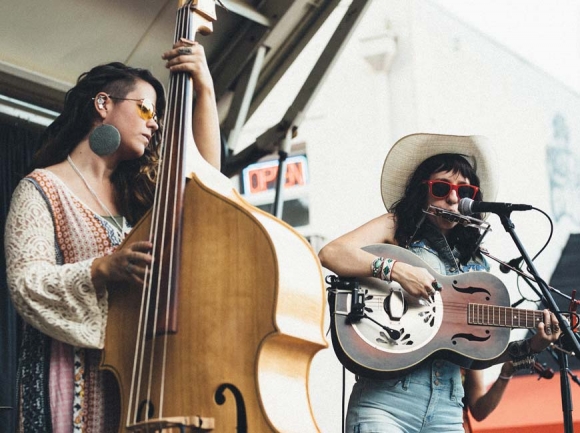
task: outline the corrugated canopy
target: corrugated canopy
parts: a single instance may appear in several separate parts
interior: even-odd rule
[[[74,83],[79,75],[98,64],[120,61],[130,65],[150,69],[163,82],[168,83],[168,74],[160,55],[172,45],[177,7],[183,3],[201,4],[207,0],[184,2],[176,0],[105,0],[99,1],[77,0],[50,0],[45,2],[5,1],[0,3],[0,94],[55,111],[60,111],[65,93]],[[342,0],[222,0],[216,3],[216,20],[211,36],[198,36],[197,40],[204,45],[215,85],[222,121],[222,135],[227,138],[235,134],[256,110],[295,59]],[[352,18],[324,60],[329,65],[369,0],[354,0],[349,7],[355,11],[344,15]],[[276,149],[276,144],[254,147],[224,167],[231,176],[243,166]],[[302,96],[295,111],[304,108],[311,94]],[[267,140],[274,144],[279,139],[274,128]],[[321,65],[319,76],[326,74],[325,65]],[[311,91],[318,84],[315,79],[310,86]],[[230,150],[236,147],[230,142]]]
[[[77,0],[50,0],[45,2],[5,1],[0,3],[0,93],[25,100],[58,111],[64,93],[81,73],[100,63],[116,61],[150,69],[160,78],[166,78],[167,74],[160,56],[172,44],[178,0],[105,0],[99,1]],[[253,111],[337,5],[340,0],[221,0],[227,10],[218,6],[214,33],[209,37],[200,36],[198,40],[204,45],[215,81],[218,100],[229,91],[235,91],[240,78],[251,69],[258,47],[265,47],[265,58],[260,67],[260,76],[253,98]]]

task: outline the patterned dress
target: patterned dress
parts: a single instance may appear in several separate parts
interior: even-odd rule
[[[52,432],[56,433],[87,432],[95,433],[115,431],[118,421],[118,401],[116,385],[111,375],[98,369],[101,351],[103,347],[108,308],[106,291],[96,290],[91,279],[91,266],[93,259],[113,252],[124,236],[110,223],[83,204],[56,175],[47,170],[40,169],[33,172],[20,182],[13,196],[5,230],[5,243],[8,283],[14,305],[25,323],[19,363],[19,427],[21,432]]]

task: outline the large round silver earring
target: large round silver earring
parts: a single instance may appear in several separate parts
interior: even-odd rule
[[[106,124],[102,124],[93,129],[89,136],[89,146],[94,153],[100,156],[106,156],[115,152],[120,147],[121,138],[119,130],[112,125]]]

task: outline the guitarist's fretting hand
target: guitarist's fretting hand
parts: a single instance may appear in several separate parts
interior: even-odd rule
[[[533,352],[538,353],[544,350],[551,344],[557,341],[561,335],[561,331],[556,316],[547,309],[543,311],[543,322],[540,322],[537,327],[537,333],[530,339],[530,347]]]
[[[412,296],[419,298],[429,299],[430,296],[434,291],[433,285],[434,281],[433,276],[424,268],[416,267],[400,261],[397,261],[393,267],[391,274],[391,279],[399,284]]]

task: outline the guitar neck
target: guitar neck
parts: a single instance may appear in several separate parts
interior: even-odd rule
[[[468,303],[468,324],[473,325],[491,326],[515,328],[527,328],[531,329],[536,327],[538,323],[543,321],[543,312],[539,310],[526,310],[509,307],[497,306],[482,304]]]

